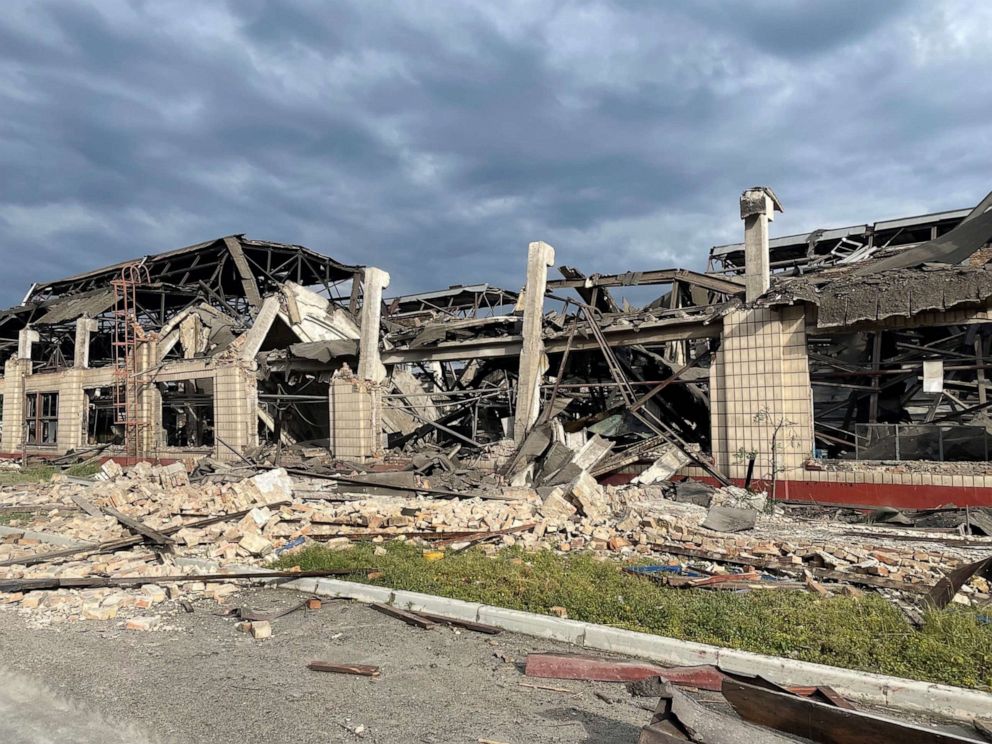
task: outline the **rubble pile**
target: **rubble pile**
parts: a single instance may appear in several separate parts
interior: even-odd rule
[[[633,562],[650,562],[695,571],[697,576],[725,576],[758,568],[801,580],[812,572],[843,584],[923,591],[975,556],[974,541],[960,547],[947,538],[939,547],[903,540],[911,531],[889,527],[850,535],[849,524],[827,520],[799,521],[767,507],[765,496],[733,487],[714,489],[699,483],[603,486],[584,469],[568,482],[556,485],[491,487],[486,493],[436,496],[411,473],[362,473],[362,481],[293,477],[283,469],[266,470],[244,478],[190,479],[183,465],[153,466],[143,461],[126,470],[111,459],[92,482],[56,475],[49,483],[5,489],[0,495],[5,520],[0,527],[0,579],[85,579],[89,577],[158,577],[190,575],[191,581],[130,587],[62,588],[0,594],[0,602],[37,615],[40,622],[85,619],[119,620],[134,628],[159,627],[163,613],[194,597],[223,601],[237,590],[236,582],[194,580],[196,576],[235,566],[262,566],[278,556],[313,543],[340,550],[358,541],[406,540],[433,552],[479,545],[491,552],[511,545],[562,552],[591,551]],[[988,601],[989,583],[977,575],[956,595],[956,601]],[[713,530],[713,515],[750,514],[746,529],[739,532]],[[425,492],[378,491],[369,484],[395,482],[399,474]]]

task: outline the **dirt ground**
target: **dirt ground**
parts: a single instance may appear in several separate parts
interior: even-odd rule
[[[309,741],[461,743],[488,740],[505,744],[584,742],[633,744],[656,700],[630,697],[622,684],[527,679],[520,666],[529,651],[576,651],[571,647],[507,633],[492,637],[448,628],[416,629],[355,602],[325,600],[321,610],[294,613],[273,621],[273,637],[258,641],[236,630],[234,620],[216,615],[218,604],[204,599],[191,614],[166,615],[163,621],[174,628],[149,632],[125,631],[112,621],[71,623],[38,628],[10,607],[0,608],[0,740],[8,744],[135,742],[189,744],[237,741],[276,743]],[[286,590],[252,589],[237,594],[232,603],[266,611],[298,603],[304,595]],[[380,665],[380,679],[312,672],[305,667],[310,660]],[[567,688],[574,693],[520,687],[521,682]]]

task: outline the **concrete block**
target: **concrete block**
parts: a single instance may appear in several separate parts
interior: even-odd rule
[[[583,646],[592,649],[625,654],[674,666],[687,666],[709,664],[716,664],[718,660],[718,651],[716,647],[654,635],[597,625],[587,624]]]
[[[238,545],[250,553],[257,556],[263,556],[272,551],[273,547],[272,543],[260,535],[253,533],[246,533],[241,540]]]
[[[127,630],[146,631],[154,630],[161,623],[161,616],[139,616],[127,620],[125,627]]]
[[[250,625],[250,631],[253,638],[260,640],[270,638],[272,635],[272,627],[270,621],[252,621]]]
[[[286,588],[295,590],[306,593],[316,593],[318,579],[312,578],[305,578],[279,584],[279,588]]]
[[[254,476],[251,480],[261,495],[267,503],[285,500],[292,498],[293,480],[282,467]]]
[[[419,593],[402,591],[394,591],[392,603],[399,608],[425,612],[470,621],[476,621],[480,609],[484,606],[480,604]]]
[[[586,624],[580,622],[549,617],[526,612],[483,605],[479,610],[478,622],[502,628],[509,631],[581,645],[586,629]]]
[[[572,497],[579,504],[584,515],[594,520],[603,518],[608,515],[609,506],[603,490],[592,476],[584,471],[569,485],[569,490]]]
[[[576,513],[576,508],[565,497],[564,489],[556,485],[546,496],[542,504],[538,510],[541,515],[548,519],[559,518],[568,519]]]
[[[323,578],[316,580],[316,586],[315,593],[322,595],[347,598],[368,603],[377,602],[388,603],[392,601],[393,591],[386,587],[373,586],[333,579]]]

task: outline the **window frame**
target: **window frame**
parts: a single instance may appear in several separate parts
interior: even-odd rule
[[[25,394],[25,410],[24,414],[25,436],[25,445],[39,447],[49,447],[58,445],[59,391],[32,391]],[[46,431],[51,433],[50,441],[45,441],[45,435]]]

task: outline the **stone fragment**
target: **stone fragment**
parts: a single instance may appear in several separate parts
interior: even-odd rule
[[[607,545],[610,550],[617,552],[630,545],[630,541],[625,538],[618,536],[613,536],[607,541]]]
[[[273,546],[270,541],[258,534],[254,533],[247,533],[242,538],[238,544],[249,553],[256,556],[265,556],[273,550]]]
[[[94,604],[84,604],[82,610],[82,618],[85,620],[108,620],[113,619],[117,616],[118,608],[117,604],[106,606],[96,603]]]
[[[583,514],[593,520],[598,520],[604,518],[608,515],[608,504],[603,490],[593,477],[586,472],[582,472],[569,486],[570,495],[578,503]]]
[[[158,477],[163,488],[176,488],[189,485],[189,477],[185,466],[181,461],[167,465],[158,467]]]
[[[252,621],[250,629],[251,635],[257,640],[270,638],[272,634],[272,627],[270,621]]]
[[[350,539],[346,537],[338,537],[322,542],[322,546],[328,550],[333,551],[340,551],[349,549],[351,547],[352,543]]]
[[[284,468],[277,468],[257,475],[250,479],[264,501],[268,503],[292,499],[293,481]]]
[[[565,497],[564,489],[560,487],[554,487],[545,497],[543,502],[538,510],[541,515],[549,519],[560,518],[568,518],[572,516],[576,513],[576,509]]]
[[[161,622],[161,616],[137,616],[127,620],[125,626],[126,630],[143,631],[151,631],[158,627]]]

